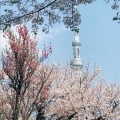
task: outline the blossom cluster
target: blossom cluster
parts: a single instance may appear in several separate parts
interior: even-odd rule
[[[37,46],[37,42],[36,37],[32,38],[30,36],[27,28],[24,24],[23,26],[18,26],[17,29],[18,37],[15,35],[14,35],[13,31],[9,30],[4,34],[4,37],[8,39],[8,43],[10,47],[8,49],[7,46],[2,56],[3,60],[3,66],[5,73],[9,76],[15,77],[17,73],[22,73],[25,78],[27,74],[29,71],[29,73],[33,71],[35,69],[38,62],[38,51],[36,47]]]

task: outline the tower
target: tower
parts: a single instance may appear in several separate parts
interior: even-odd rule
[[[81,46],[79,38],[79,33],[78,35],[79,29],[77,27],[76,21],[75,17],[74,17],[77,12],[77,1],[75,0],[73,0],[73,5],[72,9],[73,17],[73,27],[74,35],[74,39],[72,43],[73,51],[73,59],[70,63],[70,64],[73,69],[80,70],[83,68],[83,61],[81,60],[80,53],[80,46]]]
[[[75,69],[79,70],[83,68],[83,61],[81,60],[80,53],[80,46],[81,46],[78,33],[76,32],[75,31],[74,38],[74,39],[72,43],[73,51],[73,59],[70,63],[71,67],[73,67]]]

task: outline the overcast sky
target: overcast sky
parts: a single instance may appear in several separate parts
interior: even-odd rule
[[[97,65],[101,67],[102,71],[102,73],[107,81],[109,82],[113,82],[120,83],[120,24],[114,21],[112,21],[112,19],[116,14],[117,11],[113,11],[110,6],[103,1],[97,0],[98,1],[90,5],[82,5],[78,8],[81,14],[82,23],[81,23],[79,27],[80,31],[79,33],[80,39],[82,45],[80,49],[81,57],[84,62],[84,66],[88,63],[90,62],[90,66],[92,70]],[[44,46],[44,42],[47,46],[51,41],[52,44],[53,52],[47,60],[46,59],[47,62],[56,61],[59,59],[65,64],[73,57],[72,45],[73,37],[74,39],[73,34],[70,30],[65,28],[63,24],[59,24],[55,25],[55,27],[51,29],[49,34],[43,34],[41,31],[37,34],[40,39],[38,46],[41,50]],[[0,33],[0,52],[5,45],[5,41],[2,37],[2,33]]]

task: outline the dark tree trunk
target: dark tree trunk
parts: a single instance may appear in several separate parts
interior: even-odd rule
[[[19,116],[20,104],[20,96],[22,85],[22,80],[18,80],[18,85],[16,86],[18,86],[16,90],[16,95],[15,104],[13,108],[13,120],[18,120]]]
[[[19,114],[19,98],[17,94],[16,98],[16,102],[13,110],[13,120],[18,120]]]
[[[38,113],[36,119],[37,120],[45,120],[44,111],[43,109],[38,109]]]

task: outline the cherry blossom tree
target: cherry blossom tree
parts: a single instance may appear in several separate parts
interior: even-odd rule
[[[36,120],[42,120],[47,119],[47,114],[46,116],[47,112],[45,115],[45,107],[52,101],[49,99],[49,95],[48,93],[49,89],[53,82],[58,77],[60,73],[60,70],[59,63],[51,65],[48,64],[46,65],[44,64],[43,66],[39,67],[38,71],[35,74],[35,79],[36,77],[35,83],[33,86],[34,86],[35,92],[37,89],[37,92],[40,88],[41,92],[41,96],[39,96],[35,103],[35,109],[37,113],[36,118]],[[39,84],[36,82],[37,80],[41,80],[42,81],[41,84]],[[41,87],[41,88],[38,87],[42,86]]]
[[[51,84],[56,77],[59,76],[59,69],[58,65],[54,65],[44,64],[45,65],[40,65],[35,72],[31,79],[31,81],[28,88],[27,87],[25,94],[24,92],[24,96],[21,97],[21,94],[19,98],[20,98],[19,115],[19,119],[26,120],[31,120],[35,119],[38,120],[42,120],[46,119],[45,111],[45,107],[52,101],[49,99],[48,98],[48,90],[50,85],[51,87]],[[15,97],[14,97],[16,93],[15,92],[9,85],[10,84],[4,84],[6,85],[1,85],[0,99],[1,107],[0,112],[1,114],[0,119],[5,119],[5,118],[9,120],[12,119],[13,113],[12,115],[13,111],[12,107],[15,101]]]
[[[23,97],[30,83],[30,80],[39,62],[38,61],[38,52],[36,48],[36,42],[35,38],[32,40],[29,35],[26,26],[21,27],[21,26],[17,28],[17,32],[19,33],[19,38],[16,37],[11,30],[8,30],[3,37],[8,38],[8,42],[10,46],[10,47],[5,50],[2,57],[3,61],[3,69],[6,75],[8,76],[9,80],[9,85],[14,91],[14,102],[12,103],[12,107],[13,113],[12,118],[13,120],[17,120],[19,115],[20,101],[20,96]]]
[[[35,120],[33,119],[40,120],[94,120],[119,120],[120,118],[120,86],[115,84],[107,84],[104,79],[100,74],[101,70],[98,66],[93,72],[90,72],[89,68],[89,64],[85,70],[78,71],[78,70],[73,69],[69,66],[66,66],[62,67],[59,63],[51,65],[49,64],[40,64],[36,69],[30,80],[31,81],[28,88],[27,88],[23,98],[20,95],[19,119],[22,120]],[[0,103],[1,105],[0,112],[3,113],[8,113],[6,114],[1,114],[1,119],[10,119],[12,115],[13,115],[11,111],[13,111],[12,107],[13,105],[13,101],[15,101],[15,97],[16,93],[14,89],[8,84],[9,85],[2,85],[2,89],[0,93],[0,101],[4,100],[4,101]],[[24,90],[24,87],[21,89]]]
[[[0,108],[1,119],[6,119],[11,120],[9,119],[15,120],[19,120],[17,119],[21,118],[25,120],[28,120],[35,110],[38,104],[37,105],[37,101],[39,104],[46,99],[47,99],[47,95],[46,91],[49,84],[47,81],[51,73],[53,68],[48,66],[45,66],[40,69],[40,67],[41,59],[39,59],[38,52],[39,52],[37,48],[36,49],[37,43],[36,37],[32,38],[30,36],[26,26],[24,25],[22,26],[17,27],[18,37],[14,35],[13,31],[9,30],[4,34],[4,37],[9,40],[8,41],[9,47],[5,49],[2,56],[3,66],[2,71],[3,69],[4,74],[8,77],[5,83],[1,85],[1,99],[0,103],[1,109]],[[36,71],[39,76],[40,76],[39,79],[36,79]],[[2,73],[1,79],[3,79],[3,75]],[[39,73],[43,72],[43,74]],[[49,56],[45,54],[47,56],[45,57]],[[51,51],[51,46],[50,49]]]
[[[70,67],[66,67],[66,68],[62,70],[60,77],[57,78],[49,92],[51,102],[46,108],[46,109],[50,114],[50,119],[63,120],[118,120],[120,119],[120,115],[119,110],[120,112],[120,86],[119,86],[115,84],[111,84],[107,85],[104,79],[97,74],[99,74],[101,70],[97,67],[93,73],[89,73],[88,68],[84,71],[79,72],[81,71],[72,70]]]

